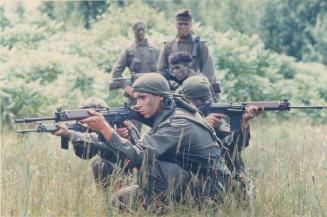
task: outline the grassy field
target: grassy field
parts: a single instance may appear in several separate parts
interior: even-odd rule
[[[254,193],[255,197],[248,208],[238,207],[233,200],[228,200],[220,206],[219,213],[213,213],[210,209],[200,210],[186,206],[172,206],[165,215],[170,216],[270,216],[327,216],[327,162],[325,157],[327,153],[327,125],[313,126],[305,122],[293,121],[289,122],[263,124],[256,121],[252,126],[251,146],[244,152],[247,167],[255,187]],[[94,183],[91,168],[91,161],[81,160],[74,155],[72,150],[62,150],[59,145],[60,139],[51,135],[43,134],[20,136],[12,131],[3,131],[1,137],[1,216],[130,216],[153,216],[155,212],[140,209],[132,214],[120,212],[106,200],[112,194],[105,195],[97,189]]]

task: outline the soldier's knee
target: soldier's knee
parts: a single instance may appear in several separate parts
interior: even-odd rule
[[[113,167],[112,163],[111,163],[108,161],[102,159],[98,159],[92,162],[92,166],[94,177],[96,180],[105,178],[112,174],[114,168]]]

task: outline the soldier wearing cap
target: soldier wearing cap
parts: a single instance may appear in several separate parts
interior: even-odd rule
[[[194,70],[192,66],[192,58],[190,54],[184,51],[179,51],[181,52],[177,52],[169,56],[169,63],[171,66],[171,72],[178,81],[180,85],[186,78],[187,78],[193,75],[197,74]],[[171,87],[172,90],[176,89],[175,87],[173,88]]]
[[[122,75],[126,67],[130,70],[131,73],[143,73],[152,72],[156,70],[156,68],[159,52],[158,48],[148,41],[148,40],[145,36],[146,26],[143,21],[138,20],[134,22],[132,29],[134,33],[135,41],[130,45],[121,53],[112,70],[112,75],[113,79],[122,78]],[[124,88],[123,83],[118,81],[111,86],[116,86],[116,88]],[[130,88],[126,91],[128,95],[132,94]],[[111,88],[115,90],[115,87]]]
[[[239,185],[238,198],[242,200],[246,200],[250,184],[249,180],[247,177],[244,166],[244,162],[241,155],[242,150],[248,146],[250,138],[249,121],[253,118],[259,115],[262,111],[262,109],[255,106],[248,106],[242,118],[242,130],[237,130],[233,132],[230,131],[230,127],[225,120],[226,117],[222,114],[215,113],[205,114],[208,122],[215,130],[218,137],[224,144],[223,154],[225,161],[235,180],[239,181]],[[209,106],[213,103],[212,92],[208,79],[200,75],[196,75],[186,79],[183,83],[180,89],[180,93],[201,111],[204,111],[204,108]]]
[[[216,81],[215,70],[213,60],[207,45],[197,37],[192,36],[192,16],[190,10],[181,10],[176,13],[176,17],[175,21],[177,30],[177,35],[175,39],[164,43],[160,51],[160,55],[159,55],[157,71],[164,73],[171,71],[171,65],[169,61],[169,56],[177,52],[182,51],[189,53],[192,57],[192,67],[196,73],[200,72],[206,75],[210,82],[215,87],[217,86],[215,85]],[[215,92],[219,94],[219,89],[215,88]]]
[[[96,183],[103,187],[103,189],[107,189],[109,186],[110,175],[113,173],[114,169],[118,167],[122,167],[123,158],[121,154],[108,146],[103,145],[98,138],[98,134],[94,132],[88,132],[84,133],[71,130],[67,129],[66,125],[59,125],[59,130],[53,135],[68,137],[71,142],[72,142],[74,151],[79,158],[88,160],[92,158],[97,155],[100,157],[92,162],[92,168],[94,176]],[[80,107],[82,109],[98,109],[109,108],[109,106],[101,99],[95,97],[91,97],[84,101]],[[117,130],[120,135],[128,137],[133,137],[132,141],[137,138],[140,138],[137,129],[133,126],[131,122],[125,122],[129,127],[130,131],[130,135],[126,135],[124,132]],[[126,168],[126,172],[129,168]]]
[[[141,168],[140,183],[141,189],[144,191],[147,203],[159,202],[167,198],[168,189],[171,189],[172,197],[178,200],[184,195],[186,188],[190,187],[192,192],[196,197],[209,196],[217,198],[223,190],[223,187],[230,174],[229,171],[220,158],[220,141],[216,137],[213,129],[197,111],[195,107],[180,98],[173,97],[170,91],[168,82],[164,77],[157,73],[149,73],[142,76],[135,81],[133,85],[133,95],[137,102],[136,106],[138,111],[143,117],[151,122],[151,131],[134,145],[117,134],[100,113],[89,111],[93,116],[80,121],[86,123],[89,127],[98,131],[102,134],[107,141],[106,145],[124,154],[132,166]],[[195,176],[197,182],[191,182]]]
[[[146,26],[143,21],[138,20],[134,22],[132,29],[133,28],[135,39],[134,43],[130,45],[121,53],[112,70],[112,76],[113,80],[117,79],[117,81],[112,82],[110,85],[110,89],[125,88],[125,96],[132,98],[132,91],[130,86],[125,84],[125,80],[118,80],[121,78],[126,66],[132,74],[137,73],[143,73],[152,72],[156,70],[157,62],[159,54],[159,50],[156,46],[149,42],[145,36]],[[141,126],[139,122],[133,121],[136,127],[140,130]],[[129,104],[133,104],[133,100],[129,99]]]

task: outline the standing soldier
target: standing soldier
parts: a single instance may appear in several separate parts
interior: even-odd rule
[[[137,20],[133,25],[133,30],[135,38],[135,42],[130,45],[121,53],[119,58],[112,69],[112,73],[113,81],[110,85],[109,89],[111,90],[121,88],[125,88],[125,96],[132,98],[132,90],[130,85],[126,85],[124,80],[120,80],[124,71],[126,67],[130,70],[131,74],[138,73],[145,73],[152,72],[156,71],[156,69],[159,52],[158,48],[149,42],[145,36],[146,26],[143,21]],[[134,122],[138,129],[140,129],[141,124]],[[129,103],[132,104],[132,100],[130,98]]]
[[[215,93],[219,93],[219,88],[216,88],[216,79],[214,66],[212,57],[210,53],[207,45],[197,36],[196,37],[192,36],[192,16],[190,10],[181,10],[176,13],[176,19],[175,19],[177,31],[177,35],[175,39],[169,42],[165,42],[160,52],[157,69],[160,73],[164,74],[171,71],[171,66],[169,62],[169,56],[175,53],[180,51],[184,51],[188,53],[192,56],[192,66],[195,72],[199,72],[205,74],[214,88]]]

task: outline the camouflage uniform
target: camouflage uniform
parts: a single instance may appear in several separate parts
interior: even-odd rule
[[[124,154],[132,166],[141,168],[141,178],[140,182],[145,192],[147,204],[158,198],[164,200],[169,187],[173,187],[172,192],[173,199],[178,199],[184,194],[187,187],[191,187],[191,191],[197,198],[205,196],[219,197],[219,192],[225,190],[221,187],[230,174],[228,169],[222,162],[220,158],[220,142],[215,136],[214,131],[201,116],[193,106],[187,103],[182,98],[173,98],[169,92],[169,86],[167,81],[159,74],[151,73],[149,76],[145,75],[136,80],[133,85],[134,92],[143,92],[164,97],[163,110],[152,118],[152,130],[134,145],[129,141],[120,137],[117,133],[113,133],[107,145]],[[191,182],[195,179],[198,182]],[[172,182],[173,186],[168,185]]]

